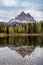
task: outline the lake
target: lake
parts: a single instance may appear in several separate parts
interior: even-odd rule
[[[17,37],[9,36],[11,37],[8,36],[6,37],[0,37],[0,65],[43,65],[43,37],[37,36],[31,36],[27,37],[29,36],[25,37]]]
[[[12,37],[6,36],[8,37],[0,37],[0,48],[2,46],[6,46],[10,45],[15,46],[36,46],[34,47],[39,46],[41,46],[39,47],[43,46],[43,37],[38,36],[40,37],[36,36],[32,36],[26,37],[16,37],[10,36]]]

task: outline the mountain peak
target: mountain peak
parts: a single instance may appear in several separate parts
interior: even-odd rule
[[[26,15],[25,12],[24,13],[22,10],[21,15]]]
[[[16,17],[14,18],[17,20],[23,21],[25,18],[26,14],[23,12],[22,12]]]
[[[22,10],[21,14],[25,14]]]
[[[32,16],[28,13],[26,14],[25,12],[21,12],[18,16],[13,19],[10,20],[9,23],[35,23],[36,22]]]
[[[31,21],[35,22],[34,18],[28,13],[26,14],[25,12],[21,12],[17,17],[14,18],[17,20],[24,21],[28,21],[33,22]]]
[[[32,16],[28,13],[27,12],[27,17],[31,17]]]

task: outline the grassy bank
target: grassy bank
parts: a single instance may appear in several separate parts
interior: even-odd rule
[[[25,33],[12,33],[8,34],[4,33],[0,33],[0,37],[11,36],[43,36],[43,33],[33,33],[29,34]]]

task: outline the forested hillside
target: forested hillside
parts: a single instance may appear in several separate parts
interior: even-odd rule
[[[29,33],[27,34],[32,33],[43,33],[43,22],[38,22],[40,23],[36,22],[38,23],[29,23],[25,24],[27,23],[21,24],[10,25],[0,24],[0,33],[8,33],[6,34],[15,33]]]

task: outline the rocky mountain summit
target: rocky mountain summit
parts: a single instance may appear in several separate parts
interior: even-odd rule
[[[23,12],[21,12],[18,16],[8,21],[10,22],[8,22],[9,24],[16,23],[32,23],[36,22],[34,18],[28,13],[27,14]]]

